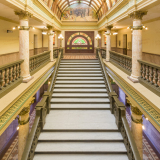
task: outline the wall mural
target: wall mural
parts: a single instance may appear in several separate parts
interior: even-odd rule
[[[43,0],[46,5],[48,5],[48,1],[50,0]]]
[[[75,4],[73,5],[72,5],[65,10],[62,15],[61,20],[64,21],[98,21],[98,18],[96,12],[93,10],[94,9],[85,4]]]

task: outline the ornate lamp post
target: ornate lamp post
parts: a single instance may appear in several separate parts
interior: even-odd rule
[[[99,39],[101,39],[100,35],[98,33],[97,36],[94,38],[97,40],[97,44],[98,42],[97,48],[99,48]]]
[[[62,48],[62,41],[64,38],[62,34],[60,34],[58,38],[59,40],[60,38],[60,48]]]

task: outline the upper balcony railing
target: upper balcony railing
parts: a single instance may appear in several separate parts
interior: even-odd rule
[[[153,92],[159,96],[160,96],[160,66],[146,61],[140,60],[138,60],[141,66],[139,73],[141,73],[141,76],[138,78],[140,83],[142,84]],[[131,75],[132,69],[132,57],[127,56],[113,51],[110,51],[110,62],[112,63],[127,74],[130,75]],[[105,49],[99,49],[99,51],[104,58],[105,58],[104,54],[107,52],[103,50]]]
[[[14,88],[22,82],[21,71],[21,64],[22,64],[24,60],[20,60],[1,66],[0,67],[0,98],[2,97],[12,89]],[[38,71],[40,69],[50,62],[50,51],[47,51],[40,54],[30,57],[29,60],[30,74],[32,75]],[[53,49],[53,56],[54,58],[58,58],[58,55],[60,51],[61,50],[62,57],[63,55],[63,49],[55,49],[54,51]]]

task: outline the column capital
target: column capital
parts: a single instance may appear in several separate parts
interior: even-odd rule
[[[50,25],[47,26],[48,30],[53,30],[54,27],[52,26],[48,26]]]
[[[130,15],[129,13],[130,18],[137,19],[143,20],[142,19],[142,17],[145,15],[147,15],[147,11],[136,11],[132,12]]]
[[[111,30],[112,27],[113,29],[113,25],[109,25],[105,27],[107,30]]]
[[[28,18],[30,18],[34,15],[32,14],[27,11],[21,11],[23,10],[19,11],[15,11],[15,15],[18,15],[21,21],[22,20],[26,20],[27,22]]]
[[[134,114],[138,115],[142,115],[144,114],[140,111],[138,107],[133,107],[131,104],[131,110]]]

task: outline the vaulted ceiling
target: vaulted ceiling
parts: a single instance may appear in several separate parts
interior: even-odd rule
[[[97,15],[99,19],[114,5],[118,0],[48,0],[48,1],[47,4],[49,8],[51,8],[52,11],[60,18],[62,14],[65,10],[66,9],[70,6],[77,3],[85,4],[93,8],[97,14]],[[43,1],[47,1],[47,0],[43,0]]]

